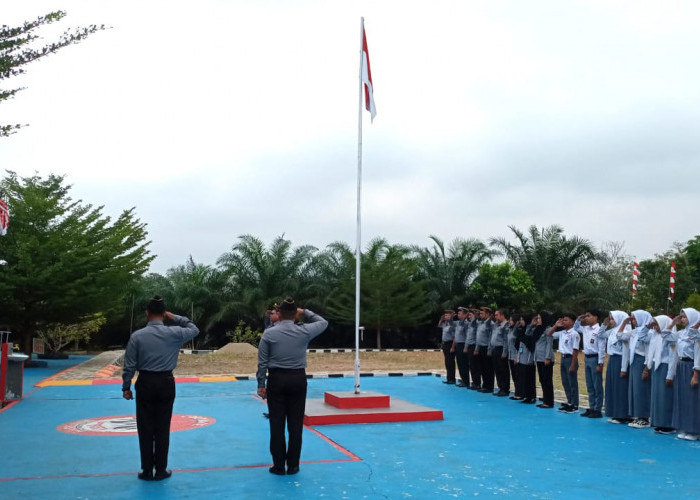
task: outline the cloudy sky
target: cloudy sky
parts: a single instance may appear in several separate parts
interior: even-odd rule
[[[355,246],[360,17],[364,15],[378,112],[373,124],[363,114],[363,242],[382,235],[392,243],[428,245],[431,233],[443,238],[509,236],[508,224],[522,228],[556,224],[599,245],[611,241],[624,242],[625,253],[642,260],[700,232],[696,219],[699,196],[700,124],[699,1],[432,0],[428,1],[230,0],[152,1],[34,0],[0,5],[0,22],[13,26],[58,8],[69,12],[58,28],[104,23],[112,28],[32,65],[24,77],[2,82],[4,87],[27,86],[14,100],[0,104],[0,122],[31,124],[0,143],[0,167],[26,175],[65,174],[74,198],[96,205],[112,216],[131,206],[148,226],[156,273],[184,263],[190,254],[197,263],[212,264],[244,234],[253,234],[268,243],[283,233],[294,245],[311,244],[321,248],[338,239]],[[55,28],[42,31],[47,41],[56,37]]]

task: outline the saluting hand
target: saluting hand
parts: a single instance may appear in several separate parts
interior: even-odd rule
[[[172,320],[174,319],[174,315],[173,313],[169,311],[165,311],[164,314],[164,318],[166,318],[170,320]]]

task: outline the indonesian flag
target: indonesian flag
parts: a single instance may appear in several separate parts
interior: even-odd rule
[[[364,31],[364,23],[362,29],[362,73],[361,77],[364,85],[365,103],[366,110],[370,112],[372,122],[376,114],[376,110],[373,95],[373,88],[369,56],[365,30]]]
[[[0,235],[7,235],[7,230],[9,223],[9,208],[4,198],[0,197]]]

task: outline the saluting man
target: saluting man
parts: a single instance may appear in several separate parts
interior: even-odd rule
[[[282,476],[285,472],[290,475],[298,473],[302,443],[303,420],[307,392],[306,365],[306,350],[309,342],[323,332],[327,327],[328,323],[325,319],[309,310],[298,309],[293,299],[289,296],[279,306],[279,321],[265,330],[258,346],[257,394],[268,401],[270,436],[270,450],[274,464],[268,472]],[[285,438],[285,423],[289,434],[288,447]],[[295,319],[304,319],[306,323],[296,324]]]
[[[183,344],[197,336],[199,329],[187,318],[167,311],[162,297],[156,296],[148,302],[146,309],[147,326],[135,332],[131,336],[126,349],[122,376],[123,380],[122,390],[124,399],[132,400],[131,382],[136,370],[140,373],[135,384],[136,394],[136,416],[142,469],[137,476],[143,480],[161,480],[169,478],[172,473],[167,467],[170,426],[175,395],[175,383],[172,371],[175,369],[180,349]],[[163,322],[166,317],[178,326],[165,326]]]

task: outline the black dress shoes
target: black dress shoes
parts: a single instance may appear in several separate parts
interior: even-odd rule
[[[442,382],[442,383],[447,384],[456,384],[456,381],[452,380],[445,380],[443,381]]]
[[[285,475],[286,473],[283,467],[277,467],[273,466],[269,468],[269,472],[273,474],[280,475]]]
[[[299,467],[297,466],[295,467],[288,467],[287,471],[287,475],[293,475],[298,473],[299,471]]]
[[[138,479],[148,481],[152,481],[154,478],[152,471],[143,471],[143,470],[138,473]]]
[[[169,469],[161,471],[156,471],[155,475],[153,476],[153,480],[158,481],[159,481],[170,478],[173,472]]]

